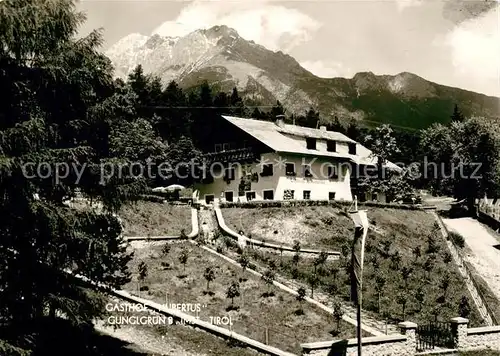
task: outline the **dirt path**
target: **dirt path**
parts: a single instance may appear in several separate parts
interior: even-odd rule
[[[443,221],[449,230],[457,233],[463,236],[467,245],[472,252],[470,255],[464,256],[475,268],[487,283],[496,297],[500,299],[500,251],[492,246],[499,244],[498,240],[493,236],[489,232],[481,223],[471,218],[462,218],[458,219],[444,219]]]

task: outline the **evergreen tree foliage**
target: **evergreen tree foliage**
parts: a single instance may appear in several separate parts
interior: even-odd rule
[[[120,224],[112,213],[123,203],[139,194],[144,188],[144,180],[114,175],[102,183],[101,165],[116,168],[121,159],[111,157],[109,143],[112,121],[131,108],[123,105],[127,98],[115,91],[117,83],[113,81],[110,61],[97,50],[102,37],[97,30],[83,38],[75,39],[77,28],[85,17],[76,11],[73,1],[8,0],[0,2],[0,94],[3,98],[0,105],[0,211],[2,218],[0,225],[0,348],[2,354],[22,354],[34,348],[37,332],[30,327],[38,320],[61,313],[74,325],[88,324],[103,313],[103,299],[77,283],[65,270],[84,275],[96,281],[119,287],[130,278],[126,265],[131,256],[126,253]],[[65,200],[76,195],[77,187],[83,196],[101,200],[105,209],[103,214],[87,211],[75,211],[64,204]],[[44,164],[45,169],[37,172],[38,164]],[[56,179],[56,173],[63,175]]]

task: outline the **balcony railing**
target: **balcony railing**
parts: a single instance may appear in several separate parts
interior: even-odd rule
[[[259,158],[259,155],[250,147],[244,148],[228,150],[224,151],[216,152],[205,153],[202,157],[204,159],[208,162],[219,162],[223,163],[228,162],[253,161]]]

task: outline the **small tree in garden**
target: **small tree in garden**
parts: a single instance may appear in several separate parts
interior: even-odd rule
[[[148,273],[148,268],[145,262],[143,261],[141,261],[138,266],[138,277],[139,281],[143,282],[147,277]]]
[[[412,269],[406,266],[404,266],[401,270],[401,275],[403,280],[405,284],[405,288],[407,289],[408,285],[408,280],[411,275],[413,271]]]
[[[412,251],[414,258],[415,256],[415,261],[417,261],[421,256],[421,250],[420,246],[416,246]]]
[[[297,254],[300,253],[301,247],[301,245],[299,241],[297,240],[295,240],[293,244],[293,249]]]
[[[415,298],[418,303],[419,307],[419,311],[422,309],[423,303],[425,296],[425,294],[422,288],[423,287],[418,287],[415,293]]]
[[[264,295],[267,296],[271,296],[273,295],[271,289],[272,286],[275,279],[275,274],[273,270],[269,269],[267,269],[262,275],[261,279],[268,285],[268,292]]]
[[[305,300],[306,292],[305,288],[301,287],[298,288],[297,293],[296,299],[299,303],[300,304],[300,308],[296,311],[296,314],[302,315],[304,313],[302,305],[304,300]]]
[[[299,252],[295,252],[292,258],[292,262],[296,268],[300,260],[300,256]]]
[[[467,297],[464,295],[459,303],[458,310],[460,317],[467,318],[469,318],[471,312],[471,308]]]
[[[396,302],[401,305],[402,309],[402,315],[404,321],[406,317],[405,311],[406,313],[406,307],[408,300],[408,295],[405,293],[407,292],[402,292],[398,294],[396,298]]]
[[[392,240],[388,239],[381,241],[382,247],[382,256],[385,258],[389,258],[391,255],[390,251],[391,249],[392,244]]]
[[[164,244],[162,248],[162,254],[165,258],[168,255],[171,249],[170,245],[168,242]]]
[[[204,275],[205,280],[206,278],[207,284],[207,292],[209,289],[209,283],[215,279],[215,273],[213,268],[211,267],[207,267],[205,270]]]
[[[321,251],[319,255],[315,258],[313,262],[314,270],[314,274],[316,274],[317,270],[317,268],[323,265],[326,261],[328,256],[326,252],[325,251]]]
[[[272,258],[270,261],[269,259],[268,265],[271,270],[275,271],[277,267],[275,262]]]
[[[378,270],[380,266],[380,263],[378,257],[376,255],[372,255],[370,261],[375,271],[379,271]]]
[[[344,313],[342,309],[342,305],[340,301],[336,297],[332,305],[333,312],[332,315],[336,324],[336,333],[339,334],[340,332],[340,323],[343,317]]]
[[[340,270],[337,264],[335,264],[331,269],[331,274],[333,278],[333,281],[337,281],[338,274],[340,271]]]
[[[185,272],[185,268],[188,260],[189,255],[187,249],[183,248],[180,253],[178,259],[179,257],[179,262],[183,265],[183,269]]]
[[[429,254],[434,254],[439,252],[440,248],[440,247],[437,243],[436,239],[432,234],[430,237],[429,235],[427,241],[428,245],[426,253]]]
[[[377,293],[377,309],[380,314],[381,308],[381,297],[386,283],[386,279],[382,276],[378,275],[380,276],[376,276],[375,283],[375,289]]]
[[[439,288],[442,290],[443,294],[443,298],[446,299],[447,291],[449,287],[451,281],[450,276],[447,272],[441,279],[439,284]]]
[[[341,247],[341,251],[342,255],[344,258],[345,259],[349,258],[349,256],[351,252],[351,247],[349,243],[343,243]]]
[[[187,235],[185,231],[185,229],[181,229],[180,236],[181,239],[187,239]]]
[[[314,298],[314,291],[315,287],[319,284],[319,279],[315,272],[314,274],[309,275],[308,280],[309,284],[311,288],[311,298]]]
[[[427,273],[427,278],[430,278],[430,274],[432,271],[434,267],[435,263],[434,259],[429,256],[426,260],[423,267],[424,267],[424,269]]]
[[[244,273],[249,264],[249,259],[246,253],[242,253],[244,254],[241,254],[238,261],[242,268],[242,270]]]
[[[231,309],[234,305],[234,298],[238,297],[240,296],[240,292],[239,283],[235,281],[229,286],[229,287],[226,293],[226,297],[230,299],[231,299]]]
[[[391,268],[395,270],[399,270],[401,261],[401,256],[399,252],[400,251],[396,251],[391,257]]]
[[[282,258],[284,249],[282,243],[279,247],[280,255],[280,266],[284,265],[283,264]]]

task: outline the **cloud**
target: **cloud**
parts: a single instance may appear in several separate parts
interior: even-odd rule
[[[182,36],[201,28],[207,28],[217,25],[226,25],[236,30],[243,38],[254,41],[272,50],[280,50],[287,52],[298,45],[311,39],[313,34],[320,28],[321,24],[298,10],[278,5],[271,5],[267,0],[238,1],[196,0],[182,10],[175,20],[165,22],[152,32],[165,36]]]
[[[450,47],[452,56],[452,63],[454,67],[456,75],[466,78],[470,83],[469,87],[474,86],[477,91],[500,94],[500,40],[499,17],[499,6],[478,17],[463,22],[447,34],[442,42],[445,45]]]
[[[301,66],[315,75],[322,78],[329,78],[340,77],[351,78],[354,73],[350,68],[345,67],[342,63],[334,61],[328,60],[325,61],[321,60],[316,60],[314,61],[304,61],[300,63]]]
[[[408,8],[412,7],[416,7],[422,5],[423,1],[421,0],[395,0],[397,6],[399,11],[403,11]]]

